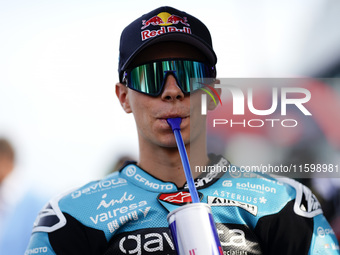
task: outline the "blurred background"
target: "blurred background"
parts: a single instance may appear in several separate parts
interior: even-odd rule
[[[21,177],[20,185],[36,191],[43,200],[64,191],[105,175],[114,168],[121,157],[138,158],[136,133],[132,115],[127,115],[121,108],[115,96],[115,84],[118,80],[118,51],[120,34],[123,28],[136,18],[147,12],[166,3],[154,1],[86,1],[0,0],[0,136],[9,140],[15,149],[16,154],[14,171]],[[170,5],[200,18],[210,29],[218,59],[217,69],[219,77],[253,78],[258,77],[340,77],[340,2],[335,0],[287,0],[283,1],[261,0],[209,1],[181,1],[173,0]],[[332,93],[339,93],[339,85],[332,85]],[[241,144],[240,140],[235,135],[233,144]],[[339,156],[339,148],[333,148],[332,153]],[[330,199],[335,204],[333,195]]]

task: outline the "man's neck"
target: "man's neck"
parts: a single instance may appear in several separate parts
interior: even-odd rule
[[[140,146],[140,159],[138,165],[150,174],[159,179],[163,181],[171,182],[175,183],[178,187],[182,187],[185,184],[186,180],[180,155],[177,147],[172,148],[153,146],[149,144],[149,145]],[[196,156],[190,158],[190,165],[206,165],[209,161],[205,147],[198,146],[194,146],[186,145],[187,154]],[[193,178],[197,178],[200,173],[192,171]]]

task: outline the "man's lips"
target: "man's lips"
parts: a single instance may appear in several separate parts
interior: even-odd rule
[[[165,115],[167,116],[162,116],[157,119],[162,119],[177,118],[182,118],[183,119],[189,117],[187,116],[173,115]]]
[[[167,121],[167,119],[174,118],[181,118],[182,120],[183,121],[189,118],[189,116],[184,116],[173,115],[169,116],[166,116],[158,118],[156,119],[163,121]]]
[[[182,113],[163,113],[165,114],[161,114],[157,116],[158,119],[162,119],[175,118],[182,118],[182,119],[186,118],[190,116],[190,114]]]

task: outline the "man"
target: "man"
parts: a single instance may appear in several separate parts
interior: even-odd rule
[[[45,202],[43,198],[39,196],[30,188],[25,186],[25,182],[18,171],[15,167],[16,157],[15,151],[11,143],[5,138],[0,138],[0,254],[22,254],[24,253],[30,238],[30,235],[34,220],[37,214],[43,206]]]
[[[201,114],[200,104],[202,83],[189,84],[190,78],[214,78],[217,59],[213,49],[209,31],[202,22],[190,15],[170,7],[161,7],[135,20],[122,32],[120,46],[119,73],[120,82],[116,86],[116,94],[124,110],[134,115],[138,134],[140,158],[138,162],[129,162],[118,172],[112,174],[102,180],[90,183],[51,201],[37,218],[27,254],[176,254],[174,243],[171,238],[166,218],[169,212],[191,200],[186,188],[186,180],[173,133],[167,122],[168,118],[178,117],[182,119],[181,131],[188,154],[195,156],[191,158],[191,165],[203,166],[228,167],[230,163],[222,157],[213,155],[208,157],[206,149],[205,119]],[[202,202],[211,205],[219,236],[225,254],[338,254],[339,247],[330,227],[323,216],[316,199],[307,188],[291,180],[285,179],[280,182],[272,177],[259,175],[251,179],[239,178],[234,173],[219,171],[212,171],[208,173],[192,172]],[[208,110],[214,110],[215,104],[207,103]],[[246,190],[248,186],[259,192]],[[190,125],[195,127],[190,132]]]

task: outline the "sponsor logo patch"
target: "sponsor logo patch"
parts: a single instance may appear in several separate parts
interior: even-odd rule
[[[153,228],[141,229],[131,232],[124,233],[118,234],[113,238],[113,246],[114,254],[118,255],[133,254],[137,255],[152,254],[167,254],[171,255],[176,254],[175,247],[170,234],[169,228],[165,227]]]
[[[74,199],[78,198],[85,194],[85,195],[89,195],[97,193],[98,191],[102,191],[111,189],[127,185],[127,181],[125,179],[121,178],[111,178],[113,179],[103,180],[99,182],[95,182],[92,184],[82,188],[74,191],[71,193],[71,197]]]
[[[166,202],[173,204],[179,205],[183,205],[189,203],[193,202],[192,201],[190,193],[186,191],[179,191],[181,192],[167,193],[163,193],[158,196],[158,200]],[[203,194],[199,193],[199,197],[202,198]]]
[[[221,198],[212,196],[208,196],[208,205],[213,206],[232,206],[241,208],[245,210],[255,216],[257,215],[258,211],[258,207],[254,205],[237,201],[229,199]]]
[[[180,32],[187,33],[191,34],[190,24],[188,22],[187,17],[181,17],[177,15],[171,14],[167,12],[162,12],[146,20],[142,20],[141,35],[142,41],[146,40],[165,33],[176,32]],[[160,27],[160,29],[152,30],[148,28],[150,28],[154,27],[155,26]],[[179,28],[171,25],[177,25],[179,24],[183,26],[184,27]]]

